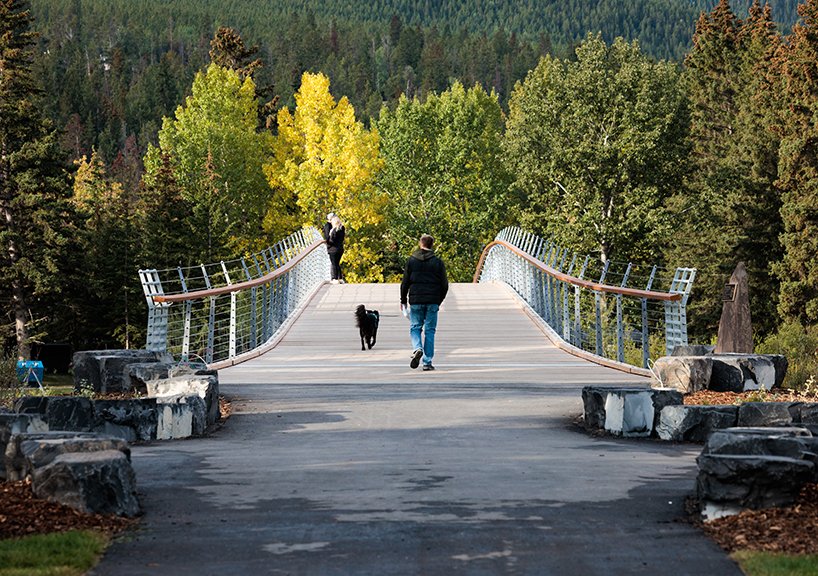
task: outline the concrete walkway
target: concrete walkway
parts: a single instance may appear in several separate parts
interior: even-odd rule
[[[435,373],[409,370],[408,322],[399,315],[397,285],[325,286],[277,348],[255,360],[220,372],[223,393],[233,398],[235,412],[225,426],[209,438],[134,447],[133,461],[146,512],[140,531],[114,544],[93,575],[411,574],[664,575],[742,574],[715,545],[682,520],[684,499],[692,490],[698,446],[589,437],[570,424],[581,411],[581,386],[645,381],[571,357],[551,346],[502,285],[455,285],[440,314]],[[351,312],[359,302],[383,313],[378,343],[372,351],[362,352]]]

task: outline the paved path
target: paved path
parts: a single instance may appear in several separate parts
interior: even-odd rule
[[[324,287],[278,347],[257,359],[219,373],[223,392],[234,398],[235,413],[221,430],[207,438],[134,447],[133,460],[146,513],[140,532],[113,545],[94,575],[164,574],[219,575],[242,574],[389,575],[484,574],[583,575],[651,574],[676,575],[740,575],[740,571],[716,546],[683,521],[683,499],[694,487],[696,446],[588,437],[570,424],[581,411],[580,390],[584,384],[640,382],[638,378],[589,364],[553,348],[502,285],[455,285],[440,314],[436,373],[408,369],[408,322],[399,315],[397,285],[348,285]],[[351,312],[358,302],[379,309],[383,316],[377,346],[362,353]]]

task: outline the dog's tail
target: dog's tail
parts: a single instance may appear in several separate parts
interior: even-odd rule
[[[361,324],[365,317],[367,313],[366,309],[364,305],[359,305],[354,312],[356,327],[361,328]]]

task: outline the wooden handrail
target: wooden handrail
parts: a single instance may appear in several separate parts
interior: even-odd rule
[[[195,300],[227,294],[235,292],[265,284],[289,271],[310,253],[317,248],[326,242],[323,240],[317,240],[308,246],[300,253],[289,261],[283,266],[270,272],[265,275],[255,279],[221,287],[176,294],[170,295],[156,295],[152,296],[154,303],[171,303],[182,302],[190,300]]]
[[[483,251],[477,266],[473,281],[475,283],[479,282],[480,275],[489,251],[495,246],[500,245],[510,250],[547,274],[561,281],[595,291],[617,294],[638,298],[663,301],[680,301],[684,295],[677,293],[660,292],[608,285],[578,278],[559,271],[538,260],[510,243],[500,240],[495,240],[487,245]]]

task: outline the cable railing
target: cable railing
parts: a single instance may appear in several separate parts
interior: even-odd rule
[[[697,271],[691,268],[664,269],[657,266],[639,266],[629,263],[601,262],[586,255],[579,255],[517,227],[503,229],[483,252],[474,277],[475,282],[497,281],[507,283],[546,326],[553,340],[565,350],[597,362],[634,373],[648,375],[651,360],[671,352],[676,345],[687,345],[686,303]]]
[[[263,352],[273,345],[294,314],[330,276],[329,261],[323,250],[318,250],[324,242],[318,229],[311,227],[299,231],[261,252],[233,260],[191,267],[162,270],[140,270],[139,274],[148,306],[147,349],[168,352],[184,363],[195,359],[213,369],[231,365]]]

